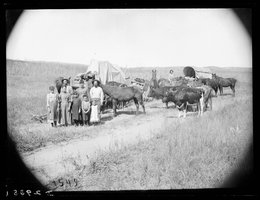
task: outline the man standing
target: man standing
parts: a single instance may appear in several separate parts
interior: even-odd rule
[[[95,123],[100,122],[101,117],[100,114],[100,110],[102,103],[103,105],[104,94],[102,88],[98,85],[100,85],[100,81],[96,80],[94,80],[94,85],[91,89],[90,92],[90,96],[92,104],[90,120],[90,122]]]
[[[68,125],[72,125],[73,124],[72,120],[72,116],[70,111],[71,109],[72,96],[73,90],[72,86],[70,86],[70,76],[67,80],[66,78],[62,80],[64,89],[66,90],[66,92],[69,96],[69,103],[68,101],[69,105],[69,111],[68,118],[67,122],[68,120]]]
[[[70,94],[71,96],[73,92],[72,86],[71,88],[70,83],[70,79],[71,78],[67,79],[66,78],[62,80],[63,86],[64,87],[66,88],[66,92]]]

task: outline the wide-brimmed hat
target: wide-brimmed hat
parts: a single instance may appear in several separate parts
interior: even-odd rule
[[[90,71],[89,73],[88,71],[87,75],[86,73],[87,77],[93,77],[95,74]]]
[[[63,77],[62,82],[65,80],[67,80],[67,82],[70,82],[70,78],[64,78]]]

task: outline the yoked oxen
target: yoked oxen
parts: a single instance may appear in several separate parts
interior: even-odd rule
[[[171,90],[169,89],[176,90],[180,87],[182,86],[167,86],[155,88],[154,89],[151,85],[149,91],[149,92],[147,96],[150,97],[157,99],[161,99],[163,100],[163,99],[165,96],[167,91]],[[161,101],[166,104],[166,108],[168,108],[168,103],[170,102],[174,102],[169,99],[170,100],[168,100]]]
[[[184,113],[184,117],[186,117],[187,109],[188,106],[192,106],[196,105],[198,109],[198,116],[202,115],[202,111],[201,106],[203,104],[203,100],[204,92],[203,90],[199,88],[184,87],[180,87],[176,90],[170,90],[166,92],[166,96],[162,99],[165,101],[173,101],[178,109],[179,113],[178,115],[179,119],[181,116],[181,112],[183,109]]]
[[[176,88],[176,86],[169,85],[165,86],[160,86],[158,83],[157,76],[156,78],[157,72],[156,70],[152,70],[152,79],[150,80],[150,84],[149,88],[147,92],[147,96],[148,98],[163,99],[163,98],[168,90],[172,88],[174,91]],[[170,102],[171,101],[166,101],[162,103],[166,103],[166,108],[168,108],[168,102]],[[165,81],[163,81],[164,79],[161,79],[161,85],[164,85]],[[181,84],[177,86],[181,86],[183,84]],[[168,81],[169,80],[165,79],[166,80]]]

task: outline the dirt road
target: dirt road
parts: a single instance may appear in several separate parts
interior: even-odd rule
[[[97,137],[93,138],[86,137],[74,139],[56,145],[52,144],[46,147],[38,149],[29,153],[22,154],[23,159],[27,165],[39,180],[41,180],[43,184],[60,176],[65,173],[68,173],[76,169],[77,165],[87,165],[90,159],[94,158],[104,151],[115,150],[133,144],[137,143],[142,140],[146,140],[162,132],[159,130],[176,120],[183,121],[183,119],[178,119],[177,116],[178,115],[177,110],[172,108],[166,109],[164,104],[159,100],[147,103],[146,104],[146,114],[141,113],[137,116],[134,114],[135,106],[131,106],[119,111],[117,118],[112,118],[112,112],[105,113],[102,117],[103,124],[95,127],[74,127],[80,129],[93,129],[99,133]]]
[[[84,129],[90,132],[98,132],[98,134],[93,137],[81,137],[56,144],[49,144],[48,146],[37,149],[33,151],[22,154],[22,158],[31,171],[44,185],[50,181],[62,176],[63,175],[74,171],[79,166],[87,165],[89,161],[104,152],[115,150],[125,147],[132,144],[136,144],[140,141],[144,141],[159,134],[162,134],[166,127],[173,123],[177,125],[185,121],[191,116],[195,117],[198,113],[188,113],[186,119],[182,118],[178,118],[178,113],[177,109],[173,109],[173,104],[169,104],[169,109],[166,109],[165,105],[160,100],[145,103],[147,114],[140,113],[136,117],[135,112],[136,109],[134,105],[128,107],[118,112],[118,116],[114,118],[112,116],[112,110],[102,115],[103,124],[98,126],[84,127],[67,127],[73,129]],[[226,97],[220,98],[214,98],[215,103],[212,111],[219,109],[222,106],[232,102],[232,98]],[[202,117],[208,114],[206,113]]]

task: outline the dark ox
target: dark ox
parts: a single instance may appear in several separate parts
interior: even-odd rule
[[[198,88],[184,87],[180,87],[179,89],[172,91],[174,90],[170,90],[166,92],[166,96],[162,99],[165,101],[170,101],[174,102],[179,112],[178,117],[182,116],[180,111],[183,110],[184,112],[184,117],[186,117],[187,109],[188,106],[191,106],[196,105],[198,109],[198,115],[202,115],[201,108],[201,104],[202,106],[204,92],[203,90]]]
[[[215,74],[213,74],[212,77],[212,79],[218,83],[218,87],[220,91],[220,95],[223,95],[223,87],[230,87],[233,93],[233,96],[235,96],[235,87],[237,80],[233,78],[224,78],[220,77]]]
[[[202,82],[202,80],[196,80],[198,81],[193,81],[187,84],[188,87],[196,88],[198,89],[202,89],[204,91],[203,104],[201,105],[202,107],[202,112],[206,111],[207,108],[209,108],[209,110],[212,110],[212,102],[213,90],[210,86],[206,85],[205,86]]]
[[[147,96],[150,97],[152,97],[156,99],[163,99],[166,94],[166,92],[170,90],[170,89],[175,90],[180,87],[178,86],[166,86],[157,88],[150,87],[150,88],[149,92]],[[166,108],[168,108],[168,103],[172,101],[170,100],[166,101],[163,101],[163,103],[166,103]]]
[[[134,87],[122,87],[112,86],[100,84],[100,85],[104,92],[106,94],[112,98],[113,106],[113,113],[115,117],[116,115],[116,109],[118,101],[127,101],[134,100],[134,102],[136,106],[136,114],[138,114],[139,110],[139,104],[142,106],[143,110],[144,114],[145,113],[145,109],[143,101],[143,94],[141,90],[137,87],[133,86]]]

